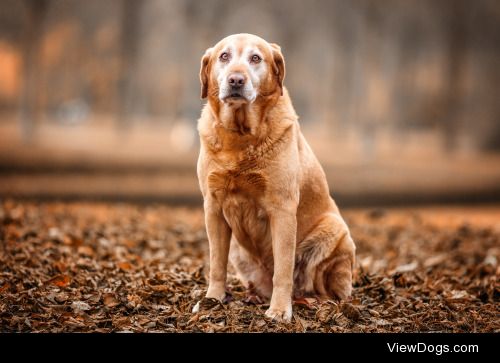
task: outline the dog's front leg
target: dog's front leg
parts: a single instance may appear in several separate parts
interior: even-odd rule
[[[273,211],[270,216],[272,244],[274,264],[273,285],[273,290],[269,309],[264,313],[272,319],[290,321],[292,316],[292,304],[291,297],[293,289],[293,277],[295,258],[296,234],[297,229],[296,210],[285,210]]]
[[[204,204],[205,216],[205,221],[209,243],[210,262],[209,281],[208,289],[206,294],[206,298],[214,298],[222,301],[225,296],[225,292],[227,273],[228,256],[229,252],[231,234],[231,230],[224,217],[221,209],[215,201],[206,200]],[[192,310],[196,313],[199,309],[199,301]]]

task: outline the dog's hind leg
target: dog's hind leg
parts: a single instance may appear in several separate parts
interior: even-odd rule
[[[297,247],[294,277],[294,293],[295,297],[304,296],[316,296],[329,299],[344,299],[350,296],[352,289],[352,269],[354,264],[355,248],[347,226],[339,214],[327,213],[303,241],[299,243]]]

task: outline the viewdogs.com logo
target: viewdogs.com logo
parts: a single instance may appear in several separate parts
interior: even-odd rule
[[[433,353],[439,355],[452,352],[465,353],[470,352],[474,353],[479,351],[478,345],[455,345],[451,347],[448,345],[437,345],[422,343],[420,342],[416,344],[407,344],[401,345],[397,343],[386,343],[390,353]]]

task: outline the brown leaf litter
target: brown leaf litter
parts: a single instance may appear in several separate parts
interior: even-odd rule
[[[7,200],[0,203],[0,332],[111,332],[115,331],[152,332],[410,332],[418,331],[457,332],[500,332],[500,288],[499,284],[500,230],[498,223],[480,224],[439,219],[443,215],[439,210],[431,212],[432,218],[423,211],[381,209],[373,210],[348,210],[344,213],[357,245],[357,257],[353,295],[348,301],[339,302],[302,298],[294,301],[294,315],[291,323],[276,323],[265,318],[266,302],[243,287],[233,275],[229,276],[228,295],[224,303],[204,298],[199,311],[194,314],[190,311],[206,290],[206,274],[208,244],[203,223],[203,211],[198,208],[95,203],[42,203]],[[467,215],[459,210],[450,214]]]

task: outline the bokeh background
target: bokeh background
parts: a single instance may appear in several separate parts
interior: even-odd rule
[[[287,63],[286,83],[299,116],[303,132],[325,168],[333,194],[341,205],[499,201],[500,193],[500,2],[493,0],[319,0],[311,1],[289,0],[203,0],[0,0],[0,196],[51,198],[80,198],[197,203],[201,200],[196,177],[196,160],[199,144],[195,127],[203,102],[199,96],[199,62],[204,50],[231,33],[250,32],[281,45]]]

